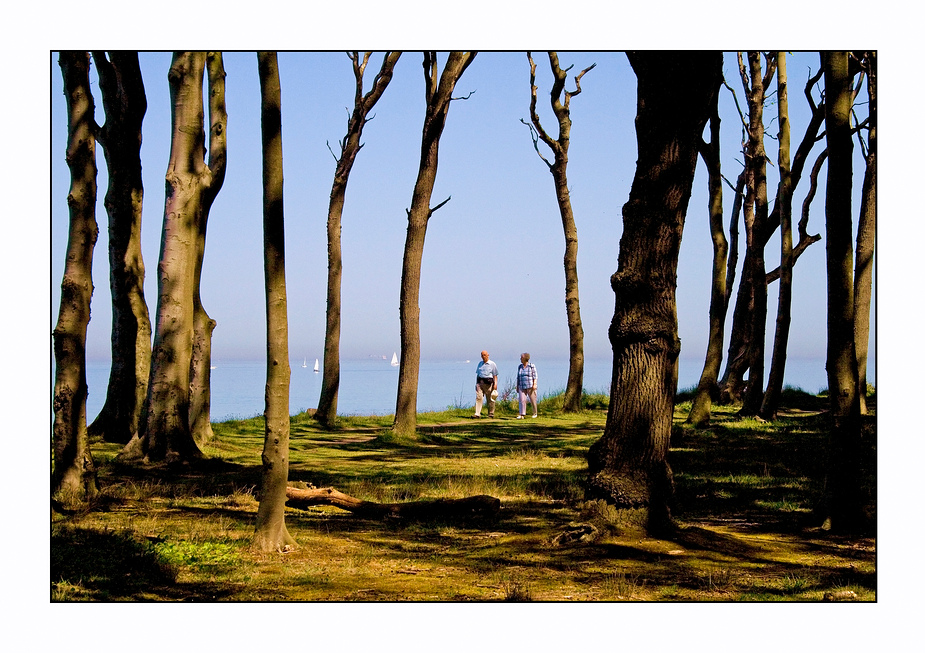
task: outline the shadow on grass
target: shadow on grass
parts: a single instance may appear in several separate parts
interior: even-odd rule
[[[225,591],[209,584],[177,584],[177,569],[161,559],[151,541],[127,534],[79,528],[54,528],[51,540],[51,565],[52,601],[72,600],[107,601],[175,601],[220,600],[226,595]]]

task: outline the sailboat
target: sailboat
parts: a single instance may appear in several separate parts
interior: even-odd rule
[[[393,352],[393,356],[391,360],[391,366],[398,366],[399,364],[398,358],[396,352]]]
[[[302,368],[306,368],[307,366],[307,359],[304,359],[303,357],[303,361]]]
[[[316,358],[313,370],[315,373],[319,373],[319,360]]]

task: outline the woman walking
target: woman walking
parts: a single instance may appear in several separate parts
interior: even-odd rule
[[[519,414],[517,419],[525,419],[526,404],[528,399],[532,405],[533,411],[532,417],[537,418],[537,373],[534,364],[530,363],[530,353],[523,353],[521,356],[521,362],[517,372],[517,387],[519,403]]]

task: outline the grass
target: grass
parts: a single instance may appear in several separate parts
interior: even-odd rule
[[[257,512],[263,417],[214,423],[215,440],[205,447],[206,460],[170,468],[125,466],[114,461],[119,446],[96,441],[91,445],[100,473],[101,494],[94,503],[78,513],[54,516],[52,529],[51,600],[56,601],[617,601],[822,601],[824,594],[851,591],[861,602],[877,599],[874,537],[837,537],[817,527],[827,432],[820,397],[798,395],[800,407],[788,407],[774,424],[735,418],[736,406],[716,407],[710,428],[696,429],[684,424],[690,404],[678,404],[669,459],[675,474],[677,531],[667,540],[624,535],[609,525],[607,505],[583,500],[586,450],[602,433],[606,414],[596,399],[582,414],[557,413],[553,398],[543,397],[538,420],[515,420],[516,407],[498,406],[498,420],[470,420],[471,406],[420,415],[417,441],[393,442],[388,436],[391,417],[344,417],[334,430],[324,430],[306,413],[291,419],[290,481],[333,487],[359,498],[384,502],[489,494],[502,500],[498,518],[464,523],[433,521],[400,523],[365,520],[335,508],[286,509],[287,527],[299,546],[286,554],[255,554],[249,547]],[[867,474],[862,484],[873,520],[875,429],[865,431]]]

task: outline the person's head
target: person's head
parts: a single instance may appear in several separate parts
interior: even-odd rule
[[[530,354],[525,352],[521,354],[521,360],[523,364],[527,363],[530,359]]]
[[[481,357],[483,361],[487,362],[489,359],[489,355],[488,351],[483,350],[481,353]]]

